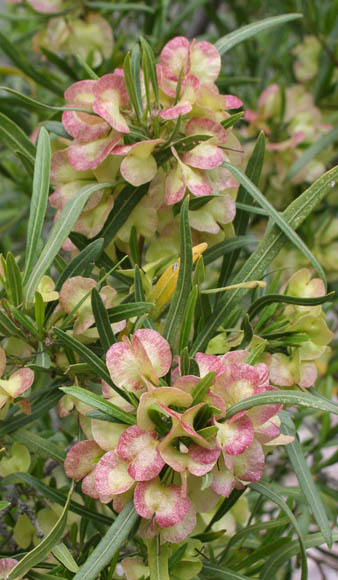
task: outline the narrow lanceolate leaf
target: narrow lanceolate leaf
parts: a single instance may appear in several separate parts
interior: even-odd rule
[[[64,387],[60,389],[67,394],[85,403],[86,404],[95,408],[118,421],[126,424],[133,425],[136,423],[136,418],[129,413],[120,409],[120,408],[106,400],[102,397],[98,395],[80,387]]]
[[[60,543],[55,546],[52,550],[53,555],[69,570],[75,574],[79,569],[79,568],[74,559],[68,548],[64,543]]]
[[[137,77],[139,77],[139,67],[137,73],[137,64],[135,61],[137,60],[137,56],[135,51],[136,47],[135,47],[131,56],[129,52],[125,57],[123,66],[124,76],[126,86],[130,99],[132,106],[134,110],[139,123],[141,122],[142,110],[142,102],[140,96],[140,91],[138,91],[137,84],[138,84]],[[139,59],[139,48],[137,45],[138,53],[138,61]],[[136,79],[135,75],[136,72]]]
[[[268,294],[257,299],[250,307],[248,311],[248,314],[251,319],[262,309],[268,305],[274,303],[282,303],[299,305],[306,306],[313,306],[322,304],[328,301],[329,302],[333,301],[335,296],[335,292],[333,291],[328,294],[323,296],[312,298],[302,298],[289,296],[285,295],[275,294]]]
[[[40,72],[37,67],[32,65],[25,55],[20,51],[14,43],[10,42],[6,36],[0,32],[0,48],[17,67],[19,69],[36,82],[50,91],[62,97],[63,95],[63,88],[54,83],[50,75],[46,71]]]
[[[311,146],[306,149],[302,156],[298,158],[296,162],[292,165],[285,178],[285,181],[293,179],[311,160],[315,158],[324,150],[332,144],[338,140],[338,127],[334,127],[334,128],[325,134],[316,142]]]
[[[256,185],[258,185],[263,166],[265,151],[265,137],[262,131],[258,137],[253,151],[248,161],[245,173],[250,180]],[[230,277],[241,251],[241,246],[230,251],[230,256],[224,255],[218,282],[218,286],[225,286]],[[234,227],[236,234],[234,241],[241,239],[245,239],[250,217],[249,213],[236,208],[236,215],[234,221]],[[250,200],[250,196],[241,183],[238,191],[237,202],[247,204]],[[217,298],[217,303],[220,301]]]
[[[142,279],[141,270],[137,264],[135,267],[135,277],[134,281],[135,295],[135,303],[141,303],[145,301],[145,297]],[[154,324],[149,316],[144,317],[143,324],[144,328],[148,328],[153,329],[155,328]]]
[[[64,506],[66,499],[67,499],[65,495],[59,491],[45,484],[39,479],[27,473],[16,473],[1,480],[0,486],[15,484],[19,481],[19,482],[27,484],[31,488],[35,489],[38,493],[54,503]],[[79,515],[84,519],[88,519],[99,524],[111,525],[113,521],[110,517],[97,513],[85,506],[80,504],[75,501],[71,500],[69,506],[69,510]]]
[[[241,489],[242,490],[234,489],[228,498],[224,498],[221,504],[217,509],[215,513],[206,527],[204,531],[207,532],[211,529],[214,523],[218,521],[234,506],[237,501],[245,491],[245,488]]]
[[[82,274],[85,269],[92,262],[93,264],[97,257],[101,254],[103,247],[103,240],[104,239],[100,238],[95,240],[89,244],[76,256],[75,256],[62,272],[57,280],[55,288],[58,292],[60,290],[64,282],[69,278],[78,275]]]
[[[8,337],[15,336],[26,339],[26,337],[23,331],[15,325],[9,317],[1,309],[0,312],[0,335],[3,336]]]
[[[155,57],[151,47],[147,41],[141,36],[140,40],[143,53],[143,58],[142,60],[144,73],[148,80],[150,80],[154,94],[156,104],[159,105],[159,96]],[[146,92],[148,88],[146,85]]]
[[[34,567],[46,558],[50,553],[56,544],[58,544],[65,531],[67,521],[67,517],[70,499],[73,491],[74,483],[72,483],[65,506],[59,519],[48,535],[44,538],[40,544],[27,554],[24,557],[12,570],[8,576],[8,580],[13,580],[19,576],[27,573],[30,569]]]
[[[0,511],[4,510],[5,509],[11,505],[11,502],[5,501],[0,501]]]
[[[173,347],[173,344],[182,319],[191,288],[192,280],[192,267],[193,263],[192,252],[192,244],[188,213],[189,205],[189,197],[187,197],[182,205],[180,219],[180,260],[179,271],[176,289],[170,304],[169,311],[167,315],[164,331],[164,336]]]
[[[260,580],[270,580],[277,577],[277,571],[294,556],[296,556],[299,552],[299,544],[297,540],[293,540],[287,546],[283,546],[272,555],[263,567],[260,574]],[[319,546],[326,542],[322,533],[312,533],[304,537],[304,544],[306,549]],[[334,542],[338,541],[338,532],[332,533],[332,539]]]
[[[43,103],[34,99],[11,88],[4,86],[0,86],[0,90],[10,93],[12,95],[20,102],[20,101],[25,104],[27,109],[40,110],[40,111],[59,112],[68,110],[72,110],[81,111],[85,112],[87,110],[79,107],[58,106],[54,106]],[[53,123],[53,121],[46,121],[40,124]]]
[[[207,265],[211,263],[220,257],[244,248],[247,248],[253,245],[257,245],[258,240],[255,236],[251,235],[241,235],[236,237],[227,239],[209,248],[206,251],[203,256],[204,264]]]
[[[262,207],[266,210],[276,225],[278,225],[283,232],[292,243],[300,250],[313,266],[325,283],[326,283],[326,275],[321,265],[305,244],[301,239],[283,218],[279,212],[274,208],[266,198],[251,181],[241,170],[229,163],[225,162],[223,166],[230,171],[233,175],[258,203]]]
[[[135,511],[133,501],[129,502],[118,516],[106,534],[102,539],[74,577],[73,580],[97,580],[100,572],[105,566],[109,565],[115,555],[126,541],[129,534],[138,520],[138,516]]]
[[[307,393],[292,391],[277,390],[258,394],[244,399],[237,403],[236,403],[227,409],[226,418],[229,419],[240,412],[254,407],[266,404],[282,404],[288,406],[299,406],[319,411],[329,412],[338,415],[338,405],[330,400],[321,397],[317,397]]]
[[[222,56],[238,44],[252,37],[259,35],[267,30],[280,25],[297,19],[302,18],[302,14],[292,13],[282,15],[264,19],[242,27],[239,29],[234,31],[219,39],[215,44],[215,46]]]
[[[336,184],[338,177],[338,167],[335,167],[316,180],[312,185],[295,200],[294,200],[282,214],[283,219],[291,228],[296,230],[301,224],[312,212],[316,206],[332,189]],[[232,281],[235,284],[256,280],[263,275],[266,269],[282,248],[287,238],[276,224],[267,232],[258,247],[248,259],[237,274]],[[226,316],[249,290],[245,289],[235,289],[225,294],[219,302],[217,308],[197,337],[193,345],[192,354],[202,350],[215,333],[217,329],[223,322]]]
[[[126,221],[133,210],[148,190],[149,184],[143,185],[137,188],[128,184],[119,194],[115,200],[113,209],[112,209],[104,226],[98,236],[104,238],[104,247],[107,247],[122,226]]]
[[[26,282],[31,272],[37,256],[38,245],[39,245],[45,217],[48,201],[50,181],[51,148],[49,134],[45,128],[41,127],[38,140],[36,154],[34,170],[32,194],[27,232],[24,278],[24,283]]]
[[[91,295],[91,303],[96,325],[99,335],[100,341],[104,351],[107,351],[110,347],[116,340],[114,334],[112,330],[107,311],[104,305],[101,297],[96,288],[93,288]]]
[[[17,308],[13,306],[11,309],[13,316],[19,324],[23,327],[33,336],[38,339],[40,339],[41,338],[37,328],[34,323],[34,322],[30,316],[25,314],[20,310]]]
[[[33,301],[35,291],[41,279],[53,262],[54,259],[74,226],[90,196],[97,191],[110,186],[109,182],[101,184],[89,185],[83,187],[77,195],[68,201],[61,213],[57,221],[50,232],[48,239],[40,256],[27,282],[25,290],[25,304],[27,308]]]
[[[35,296],[35,320],[39,335],[43,335],[44,329],[45,312],[46,306],[40,293],[36,291]]]
[[[130,400],[127,394],[113,383],[111,379],[107,368],[103,360],[101,359],[87,347],[74,338],[70,336],[61,329],[55,328],[54,331],[57,336],[65,346],[78,354],[81,360],[89,365],[90,369],[102,379],[106,381],[118,394],[130,403]]]
[[[279,506],[285,513],[288,517],[296,532],[299,540],[301,555],[302,567],[302,571],[301,580],[307,580],[307,565],[306,550],[303,535],[299,525],[294,515],[289,507],[282,497],[271,489],[268,485],[260,482],[250,484],[251,488]]]
[[[41,437],[32,431],[28,431],[24,429],[20,429],[16,431],[11,435],[14,440],[22,443],[28,447],[31,451],[36,453],[38,456],[42,456],[47,458],[51,458],[62,463],[65,459],[66,453],[55,443],[49,439]]]
[[[199,288],[196,284],[191,291],[188,299],[181,326],[181,330],[180,334],[178,351],[181,352],[188,344],[191,331],[193,324],[196,305],[199,292]]]
[[[301,489],[329,548],[331,548],[332,542],[332,532],[325,509],[320,496],[313,479],[305,458],[300,444],[296,436],[293,442],[286,446],[286,450],[295,472]],[[295,435],[295,429],[292,421],[290,417],[287,413],[283,413],[282,426],[282,431],[286,434],[291,435]]]
[[[192,392],[193,399],[192,406],[197,404],[201,402],[204,398],[213,382],[215,376],[215,372],[209,372],[197,383]]]
[[[14,306],[17,306],[21,304],[23,299],[23,292],[22,279],[20,271],[13,255],[11,252],[9,252],[6,259],[7,281],[9,291],[11,297],[11,301]]]
[[[203,569],[203,578],[209,578],[217,580],[251,580],[248,576],[243,575],[223,567],[219,568],[216,564],[204,564]]]
[[[54,408],[57,404],[61,396],[60,392],[53,390],[49,395],[45,396],[40,400],[32,406],[32,411],[30,415],[22,413],[16,415],[15,417],[9,416],[1,423],[0,430],[0,436],[2,435],[9,434],[15,431],[21,427],[23,427],[42,417],[44,413],[48,412],[52,408]]]
[[[32,167],[34,166],[35,151],[35,147],[21,128],[17,124],[2,113],[0,113],[0,142],[7,147],[14,153],[19,152],[23,154],[27,159]]]
[[[148,541],[148,563],[150,576],[150,580],[170,580],[169,574],[168,561],[168,552],[169,550],[168,543],[160,544],[159,538],[160,537],[156,536]]]
[[[56,335],[62,343],[63,345],[77,353],[83,361],[89,365],[93,372],[97,374],[101,378],[110,384],[111,384],[111,380],[106,366],[104,362],[93,352],[87,347],[74,338],[65,333],[62,329],[55,328],[54,331]]]
[[[136,316],[142,315],[148,312],[154,307],[154,303],[150,302],[136,302],[132,303],[124,303],[114,307],[108,310],[108,314],[110,322],[113,323],[132,318]]]

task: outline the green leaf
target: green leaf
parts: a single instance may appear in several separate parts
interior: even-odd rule
[[[195,311],[199,290],[198,286],[194,285],[189,295],[181,325],[181,331],[180,333],[178,351],[181,352],[188,344],[191,331],[193,324]]]
[[[95,263],[95,261],[101,253],[103,248],[103,238],[98,238],[89,244],[74,257],[71,261],[65,268],[60,275],[56,283],[55,289],[59,291],[66,280],[71,277],[82,274],[85,269],[87,268],[90,263]]]
[[[213,578],[221,580],[251,580],[248,576],[243,575],[226,568],[222,567],[223,568],[219,568],[214,564],[203,564],[203,572],[206,578]]]
[[[75,70],[71,67],[66,59],[59,56],[55,53],[43,46],[41,46],[40,49],[43,54],[47,59],[50,62],[57,68],[62,71],[62,73],[66,74],[73,82],[80,80]]]
[[[5,501],[0,501],[0,511],[4,510],[11,505],[11,502]]]
[[[49,133],[53,133],[59,137],[72,140],[72,138],[67,132],[64,128],[63,124],[58,121],[54,121],[50,120],[52,121],[44,121],[40,122],[40,125],[46,129]]]
[[[242,321],[241,328],[244,332],[244,334],[242,342],[240,343],[239,348],[244,349],[249,345],[253,337],[253,330],[250,323],[248,315],[246,314],[243,319]]]
[[[46,306],[40,293],[36,291],[35,296],[35,320],[39,335],[43,335],[44,329],[45,312]]]
[[[284,516],[274,520],[261,522],[244,528],[236,533],[229,541],[225,549],[222,553],[219,562],[221,563],[225,560],[230,548],[248,535],[252,534],[256,535],[257,532],[269,530],[273,528],[283,528],[290,523],[288,517]]]
[[[209,389],[213,382],[215,376],[215,372],[213,371],[206,374],[195,386],[192,392],[193,400],[191,407],[198,404],[198,403],[202,402]]]
[[[141,89],[140,68],[141,70],[141,56],[139,44],[136,44],[132,50],[131,55],[131,72],[133,80],[135,85],[136,95],[138,106],[140,114],[144,113],[143,112],[143,107]]]
[[[226,414],[226,419],[229,419],[239,412],[258,406],[268,404],[274,404],[278,403],[289,406],[299,406],[325,412],[329,412],[338,415],[338,405],[330,400],[321,397],[317,397],[307,393],[283,390],[276,391],[270,391],[251,396],[236,403],[227,409]]]
[[[260,580],[270,580],[277,577],[276,572],[288,561],[299,553],[299,544],[297,540],[293,540],[287,545],[282,547],[273,554],[263,567],[260,573]],[[313,533],[304,537],[304,544],[306,549],[319,546],[326,542],[322,533]],[[335,542],[338,541],[338,532],[334,532],[331,539]]]
[[[26,339],[26,336],[24,332],[14,324],[10,318],[0,309],[0,335],[2,335],[6,337],[17,336],[17,337]]]
[[[18,152],[25,156],[31,166],[33,168],[35,156],[35,147],[21,128],[17,124],[2,113],[0,113],[0,139],[3,144],[16,154]]]
[[[23,281],[25,284],[33,268],[41,238],[48,201],[50,182],[51,150],[49,134],[44,127],[41,127],[39,134],[37,146],[34,170],[32,194],[27,232],[25,263],[24,276]]]
[[[255,185],[241,170],[229,163],[225,162],[224,161],[223,166],[230,171],[233,175],[259,204],[261,206],[266,210],[272,219],[295,246],[300,250],[313,266],[325,283],[326,285],[326,275],[321,265],[302,240],[288,224],[281,215],[270,203],[258,189]]]
[[[5,91],[13,95],[20,102],[24,103],[28,109],[32,109],[36,110],[54,112],[60,112],[70,110],[76,111],[89,112],[85,109],[77,107],[55,106],[49,105],[41,102],[15,90],[11,88],[4,86],[0,86],[0,90]],[[47,123],[51,123],[54,121],[44,121],[43,124]]]
[[[148,563],[150,576],[150,580],[170,580],[168,564],[168,550],[169,552],[168,542],[161,545],[158,535],[147,541],[148,551],[147,549],[148,557]]]
[[[101,297],[98,291],[93,287],[91,294],[91,303],[96,325],[99,335],[100,341],[104,351],[108,350],[112,344],[116,342],[114,334],[112,330],[107,311],[104,305]]]
[[[141,271],[138,265],[136,265],[135,268],[135,277],[134,281],[135,295],[135,303],[144,303],[145,299]],[[154,329],[155,327],[150,317],[148,316],[144,318],[143,322],[143,326],[146,328]]]
[[[79,569],[79,568],[74,559],[72,555],[67,547],[64,543],[59,543],[61,544],[56,545],[52,550],[53,555],[63,564],[63,566],[75,574]]]
[[[132,211],[137,205],[142,198],[148,191],[149,183],[136,188],[129,184],[125,187],[124,187],[115,200],[113,208],[103,228],[97,237],[104,237],[104,247],[107,247],[128,218]]]
[[[62,97],[63,97],[63,88],[54,83],[50,74],[46,71],[40,72],[36,66],[32,65],[23,53],[11,42],[7,38],[4,34],[0,32],[0,48],[15,65],[29,77],[39,84],[53,93]]]
[[[287,209],[283,212],[282,216],[286,223],[293,229],[297,229],[300,225],[312,212],[316,206],[334,186],[338,177],[338,167],[335,167],[316,180],[311,186],[289,205]],[[286,237],[276,224],[267,232],[258,247],[248,259],[234,278],[231,283],[237,284],[246,282],[257,279],[263,275],[266,269],[271,262],[279,253],[286,241]],[[215,333],[217,329],[224,321],[226,314],[232,311],[234,307],[248,291],[247,289],[235,289],[225,294],[217,304],[217,308],[204,326],[194,342],[191,355],[193,355],[202,350]]]
[[[124,303],[114,307],[108,310],[109,319],[111,323],[118,322],[122,320],[127,319],[127,320],[136,316],[139,316],[148,312],[154,307],[154,303],[148,302],[136,302],[132,303]]]
[[[100,572],[105,566],[109,565],[115,555],[126,541],[129,534],[136,524],[139,517],[136,513],[134,507],[132,500],[124,508],[118,516],[106,534],[102,539],[74,577],[73,580],[97,580]]]
[[[287,174],[284,181],[292,180],[311,160],[315,158],[324,150],[332,144],[338,140],[338,127],[334,127],[334,128],[325,134],[316,142],[312,145],[306,149],[302,156],[298,158],[296,162],[292,165]]]
[[[131,228],[130,232],[129,241],[129,252],[132,260],[135,265],[139,264],[140,260],[139,252],[139,248],[138,244],[136,227],[133,225]]]
[[[175,291],[170,303],[169,311],[167,315],[163,335],[172,346],[181,323],[191,288],[192,268],[192,244],[188,213],[189,205],[189,197],[186,197],[182,205],[180,217],[180,263],[177,283]]]
[[[62,387],[61,390],[67,394],[75,398],[115,419],[119,422],[130,425],[134,425],[136,422],[136,417],[131,414],[124,411],[115,405],[98,395],[80,387]]]
[[[245,112],[239,112],[232,115],[223,121],[222,120],[221,124],[224,128],[225,129],[232,127],[234,125],[243,117],[244,113]],[[231,78],[231,83],[233,82],[233,78]]]
[[[131,104],[135,112],[138,122],[141,123],[142,111],[142,102],[140,99],[140,92],[137,87],[138,84],[137,77],[139,77],[139,67],[135,78],[135,71],[137,71],[137,56],[135,52],[135,47],[132,54],[134,53],[134,59],[130,53],[125,56],[123,67],[125,84],[127,89]],[[139,53],[138,51],[138,60],[139,62]],[[139,51],[139,47],[137,46],[138,50]]]
[[[257,215],[261,215],[268,216],[268,212],[265,210],[257,206],[254,206],[246,204],[239,202],[236,201],[236,206],[237,210],[241,210],[248,213],[252,213]]]
[[[332,542],[332,533],[325,509],[309,468],[303,453],[301,446],[295,433],[295,428],[289,414],[283,412],[282,416],[282,432],[289,435],[295,435],[294,441],[288,444],[285,448],[297,477],[300,487],[329,548],[331,548]]]
[[[169,571],[173,570],[177,564],[181,561],[186,551],[187,545],[189,544],[185,543],[179,547],[176,551],[172,553],[168,560],[168,565]]]
[[[27,575],[27,579],[32,580],[60,580],[60,576],[58,576],[52,575],[47,573],[41,574],[35,571],[30,571]]]
[[[72,483],[64,508],[60,517],[50,533],[42,540],[40,544],[27,554],[24,557],[11,571],[8,577],[8,580],[13,580],[20,575],[23,575],[38,564],[48,556],[54,547],[62,537],[65,531],[67,521],[67,517],[70,499],[73,491],[74,483]]]
[[[206,527],[204,531],[207,532],[212,528],[213,524],[221,519],[235,504],[244,492],[245,488],[240,490],[236,489],[233,490],[228,498],[224,498],[221,504],[217,509],[215,513]]]
[[[18,306],[22,303],[23,299],[23,292],[22,279],[20,271],[13,255],[10,251],[6,258],[7,282],[11,298],[11,301],[14,306]]]
[[[24,444],[33,452],[40,456],[53,459],[59,462],[63,463],[65,459],[66,454],[59,446],[49,439],[40,437],[40,436],[31,430],[20,429],[11,434],[11,436],[14,440]]]
[[[288,517],[294,528],[297,534],[299,541],[301,554],[302,564],[302,571],[301,580],[307,580],[307,562],[304,539],[299,525],[294,515],[290,509],[287,504],[281,496],[273,491],[269,485],[261,482],[257,483],[251,483],[250,488],[261,494],[280,507]]]
[[[142,67],[144,72],[145,80],[146,92],[148,88],[147,94],[148,102],[148,107],[150,107],[150,99],[148,82],[150,81],[154,94],[156,103],[159,108],[159,99],[158,82],[156,68],[156,63],[154,54],[151,47],[147,41],[141,36],[140,41],[143,53],[142,63]]]
[[[303,17],[303,14],[292,13],[282,15],[264,19],[244,26],[228,34],[218,40],[215,44],[215,46],[221,55],[226,53],[238,44],[252,37],[259,35],[267,30],[280,25]]]
[[[111,379],[106,366],[104,362],[93,352],[87,347],[74,338],[65,333],[62,329],[55,328],[54,331],[57,336],[64,345],[77,353],[80,357],[82,361],[88,364],[94,373],[107,382],[111,386],[113,386]]]
[[[20,413],[13,417],[9,414],[5,420],[0,423],[0,435],[9,434],[24,426],[29,424],[34,421],[39,419],[48,411],[56,406],[61,395],[61,393],[56,390],[52,390],[49,394],[45,396],[32,406],[32,411],[30,415]]]
[[[313,298],[304,298],[288,296],[287,295],[271,294],[266,295],[259,298],[251,305],[248,311],[248,314],[251,319],[262,309],[268,305],[274,303],[280,303],[293,304],[307,306],[313,306],[322,304],[326,302],[332,302],[334,299],[336,293],[333,291],[326,295]]]
[[[11,484],[21,482],[25,483],[52,502],[63,506],[67,498],[63,493],[45,484],[39,479],[27,473],[16,473],[5,478],[0,482],[0,486],[3,486]],[[111,525],[113,520],[109,517],[95,512],[87,507],[78,503],[75,501],[71,500],[69,506],[69,510],[79,515],[83,518],[97,522],[98,524]]]
[[[39,340],[41,339],[40,334],[37,328],[34,323],[33,319],[28,315],[25,314],[20,310],[13,306],[11,309],[13,315],[17,322],[27,330],[31,335]]]
[[[265,151],[265,137],[263,132],[261,132],[258,137],[253,151],[248,161],[245,172],[249,179],[256,185],[258,185],[263,166]],[[218,285],[222,286],[226,285],[229,278],[240,254],[241,247],[231,249],[231,255],[223,258],[221,270],[219,277]],[[244,236],[246,233],[250,217],[247,213],[237,208],[236,215],[233,223],[237,239],[241,239],[245,240]],[[240,184],[237,197],[237,203],[246,203],[250,200],[250,196],[244,187]]]
[[[65,240],[73,228],[90,196],[97,191],[108,187],[112,184],[106,183],[101,184],[89,185],[84,186],[76,195],[68,201],[50,232],[48,239],[30,276],[27,282],[25,290],[25,304],[27,308],[32,302],[37,287],[42,277],[51,265],[54,259],[61,248]]]

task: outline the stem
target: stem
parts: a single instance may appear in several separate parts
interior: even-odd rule
[[[150,580],[170,580],[168,566],[168,545],[167,543],[160,545],[160,536],[155,536],[153,539],[148,541],[148,563],[150,575]]]

